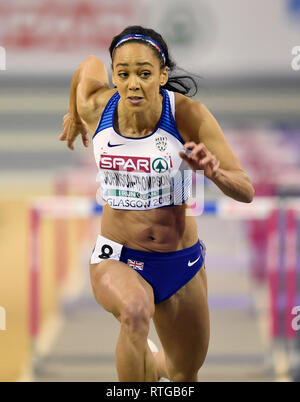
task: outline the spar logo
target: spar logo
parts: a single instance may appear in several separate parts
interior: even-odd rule
[[[147,173],[151,173],[151,163],[150,158],[144,157],[125,156],[107,155],[101,155],[100,158],[99,167],[102,169],[114,170],[131,172],[135,171],[139,171]]]
[[[159,173],[163,173],[167,171],[169,167],[167,161],[162,158],[158,158],[154,159],[151,166],[151,158],[143,157],[126,156],[106,155],[100,155],[99,168],[104,169],[122,171],[132,172],[136,171],[148,173],[151,173],[151,167],[154,172]]]

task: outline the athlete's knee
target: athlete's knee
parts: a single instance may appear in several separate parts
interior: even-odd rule
[[[167,360],[167,367],[170,378],[175,382],[197,382],[198,372],[202,366],[205,360],[205,355],[201,355],[196,360],[191,357],[186,356],[186,360],[184,364],[176,365]]]
[[[145,300],[141,300],[133,298],[129,300],[125,300],[121,308],[120,320],[122,325],[127,331],[129,336],[137,336],[143,338],[148,335],[150,323],[150,320],[153,314],[153,309],[150,303]]]
[[[197,382],[198,380],[198,371],[179,371],[170,376],[172,381],[175,382]]]

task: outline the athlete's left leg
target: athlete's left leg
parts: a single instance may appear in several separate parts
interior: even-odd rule
[[[159,353],[154,355],[159,368],[160,375],[169,377],[173,381],[196,382],[198,371],[204,362],[208,349],[210,329],[208,304],[207,303],[207,280],[204,265],[199,272],[184,286],[174,295],[170,298],[160,303],[156,304],[153,320],[155,327],[163,347]]]

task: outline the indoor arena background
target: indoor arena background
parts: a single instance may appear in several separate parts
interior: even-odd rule
[[[108,48],[112,37],[128,25],[137,24],[155,28],[165,37],[173,57],[179,66],[202,77],[198,100],[204,103],[218,119],[227,139],[254,184],[257,196],[252,204],[243,205],[227,198],[211,182],[205,181],[205,210],[197,219],[199,236],[207,245],[207,268],[211,325],[211,341],[206,361],[199,373],[199,381],[298,381],[300,377],[300,257],[300,0],[161,0],[32,0],[22,1],[13,0],[0,3],[0,332],[0,381],[117,381],[114,353],[120,324],[94,301],[89,281],[88,262],[100,226],[101,208],[96,205],[96,167],[91,145],[86,150],[78,139],[72,152],[59,139],[63,115],[67,112],[69,88],[73,72],[87,55],[96,54],[110,68]],[[150,337],[160,343],[152,326]]]

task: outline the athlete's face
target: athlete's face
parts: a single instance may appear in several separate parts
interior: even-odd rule
[[[159,95],[160,86],[165,85],[168,79],[168,67],[161,68],[160,62],[153,49],[143,44],[130,42],[116,49],[113,60],[113,71],[112,80],[125,104],[129,108],[134,108],[140,111],[147,108],[156,101]]]

